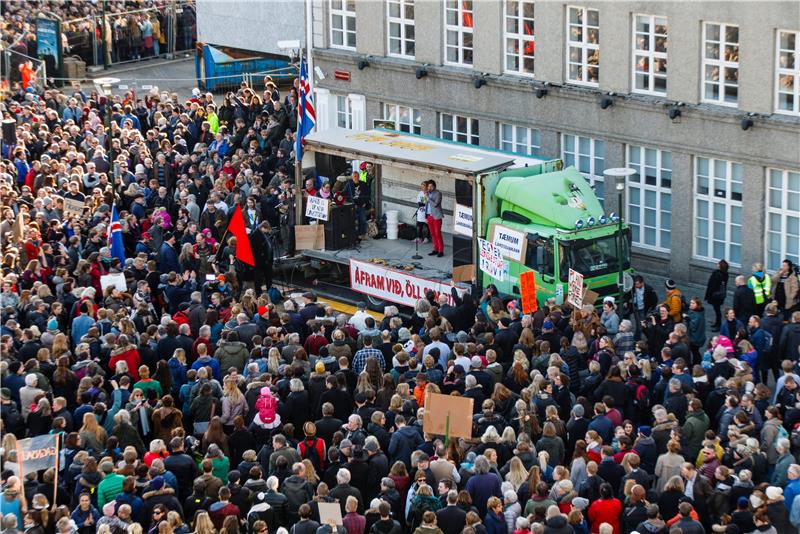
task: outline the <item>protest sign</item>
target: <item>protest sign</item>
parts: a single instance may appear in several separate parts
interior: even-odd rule
[[[355,291],[392,302],[409,306],[414,306],[419,298],[425,298],[426,292],[430,290],[434,292],[435,300],[441,294],[447,295],[449,304],[454,305],[451,293],[451,286],[447,282],[429,280],[379,265],[361,261],[350,259],[350,276],[351,288]],[[456,288],[459,295],[463,295],[464,289]]]
[[[296,250],[320,250],[324,249],[324,226],[321,224],[314,224],[310,225],[295,225],[295,234]]]
[[[459,204],[455,204],[454,211],[454,233],[472,238],[473,226],[473,208]]]
[[[116,289],[123,292],[127,290],[127,285],[124,273],[117,273],[113,274],[102,275],[100,279],[101,287],[104,293],[108,287],[113,285]]]
[[[312,218],[324,221],[328,221],[329,217],[329,210],[330,200],[319,197],[308,197],[306,206],[305,217]]]
[[[535,271],[527,271],[520,274],[520,290],[522,302],[522,310],[524,314],[533,313],[538,310],[538,305],[536,293]]]
[[[524,233],[501,225],[494,225],[491,234],[492,236],[491,241],[493,245],[499,249],[502,256],[513,261],[524,262],[527,241]]]
[[[507,270],[507,262],[502,257],[499,248],[484,239],[478,238],[480,253],[480,259],[479,266],[480,270],[484,272],[499,281],[503,281]]]
[[[79,217],[82,215],[85,204],[85,202],[83,201],[65,198],[63,198],[63,211],[64,219],[67,219],[73,216]]]
[[[58,434],[45,434],[26,439],[17,440],[17,463],[7,462],[6,467],[12,470],[20,477],[27,473],[45,470],[58,465]]]
[[[468,439],[472,437],[472,419],[474,398],[431,393],[427,393],[425,401],[425,411],[423,419],[423,429],[424,433],[458,438],[462,437]]]
[[[336,502],[330,503],[321,501],[317,503],[319,508],[320,522],[321,525],[328,525],[332,522],[336,525],[343,525],[340,503]]]
[[[572,269],[569,269],[568,294],[567,302],[577,308],[580,308],[583,303],[583,275]]]

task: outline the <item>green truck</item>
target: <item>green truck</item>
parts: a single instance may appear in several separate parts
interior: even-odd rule
[[[615,213],[606,214],[590,185],[574,167],[546,173],[542,167],[528,167],[487,174],[478,178],[479,218],[483,232],[479,237],[499,245],[508,267],[501,280],[482,272],[482,286],[495,285],[501,294],[520,295],[519,278],[521,273],[533,269],[536,273],[537,300],[541,303],[550,298],[560,302],[566,299],[570,268],[582,274],[587,287],[602,297],[617,294],[619,272],[630,273],[630,230]]]

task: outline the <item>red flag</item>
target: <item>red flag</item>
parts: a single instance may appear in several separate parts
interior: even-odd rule
[[[248,234],[247,234],[241,206],[237,205],[234,213],[229,223],[228,231],[236,237],[236,258],[245,263],[251,266],[255,266],[254,258]]]

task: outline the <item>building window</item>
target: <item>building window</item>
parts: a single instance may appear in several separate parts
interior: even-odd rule
[[[355,0],[330,0],[331,47],[356,50],[356,4]]]
[[[703,101],[713,103],[727,105],[736,105],[738,100],[739,50],[739,27],[735,25],[712,23],[705,23],[703,29],[704,33],[703,80]]]
[[[793,171],[774,169],[767,169],[768,177],[766,245],[767,271],[777,271],[784,259],[789,259],[796,264],[800,264],[800,171]]]
[[[440,117],[440,130],[442,139],[477,145],[479,144],[479,125],[477,119],[456,115],[446,114],[442,113]]]
[[[604,141],[582,136],[567,134],[562,134],[562,148],[561,157],[565,167],[573,166],[579,170],[594,189],[596,194],[602,205],[604,201]]]
[[[409,107],[395,104],[391,104],[383,103],[383,119],[389,121],[394,121],[394,130],[416,134],[421,134],[421,126],[422,120],[420,111]]]
[[[473,0],[445,0],[445,63],[455,65],[472,67],[473,61]]]
[[[415,29],[414,0],[388,0],[388,52],[390,56],[396,56],[413,59],[415,56]]]
[[[627,146],[627,165],[637,172],[628,179],[627,219],[632,231],[632,242],[639,246],[658,250],[669,251],[671,247],[671,187],[672,169],[671,152],[647,147]]]
[[[506,59],[505,70],[512,73],[534,75],[535,36],[534,19],[534,2],[530,0],[505,0],[505,55]]]
[[[567,22],[567,78],[571,82],[595,86],[599,85],[599,10],[579,7],[569,7]]]
[[[337,96],[337,114],[336,112],[337,120],[337,126],[341,128],[350,129],[354,129],[353,118],[353,111],[351,105],[350,98],[347,96]]]
[[[785,113],[800,114],[800,64],[797,59],[800,54],[800,32],[779,31],[777,38],[777,53],[776,82],[776,111]]]
[[[540,130],[508,124],[500,124],[500,137],[499,148],[504,151],[514,153],[525,155],[533,155],[537,154],[540,148]]]
[[[667,91],[667,18],[649,15],[638,15],[634,17],[633,69],[634,87],[635,92],[660,95],[665,95]]]
[[[742,164],[730,161],[699,157],[695,159],[695,257],[706,260],[715,261],[725,259],[732,265],[741,266],[742,238]]]

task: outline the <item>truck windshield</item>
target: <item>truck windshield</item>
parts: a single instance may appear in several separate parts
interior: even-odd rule
[[[621,255],[617,255],[618,239],[615,235],[601,237],[594,239],[581,239],[559,242],[560,254],[560,277],[562,281],[567,282],[569,278],[569,268],[573,269],[588,278],[619,271],[618,256],[624,257],[623,269],[630,268],[629,247],[629,232],[626,231],[623,240],[623,250]]]

